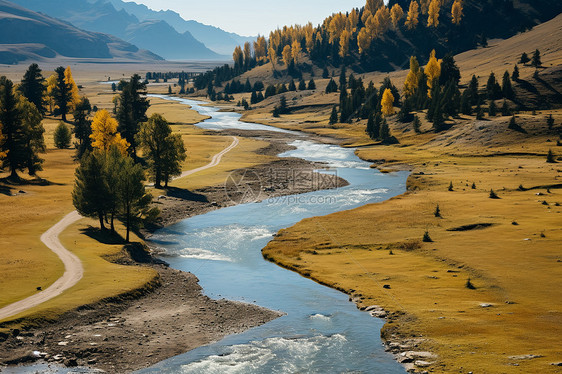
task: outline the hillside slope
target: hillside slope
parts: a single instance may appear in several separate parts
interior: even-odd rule
[[[109,35],[84,31],[64,22],[26,9],[7,1],[0,0],[0,63],[10,64],[29,59],[41,60],[45,58],[52,58],[58,55],[67,57],[80,58],[109,59],[115,58],[142,61],[150,61],[161,60],[161,57],[147,51],[140,50],[136,46]]]
[[[76,26],[86,30],[110,34],[143,48],[151,51],[167,59],[187,60],[192,59],[222,59],[220,55],[207,48],[204,44],[197,40],[188,32],[179,33],[164,21],[142,20],[122,9],[118,10],[109,2],[99,1],[91,3],[86,0],[60,0],[56,2],[48,2],[41,0],[14,0],[14,2],[22,6],[71,23]]]

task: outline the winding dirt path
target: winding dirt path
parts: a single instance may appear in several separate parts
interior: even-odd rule
[[[24,299],[8,305],[0,309],[0,321],[20,313],[34,307],[59,295],[76,284],[83,276],[84,270],[81,262],[78,257],[64,247],[59,239],[59,235],[69,226],[82,218],[76,210],[67,215],[44,233],[41,237],[41,241],[59,257],[65,266],[65,271],[62,276],[46,289]],[[174,179],[181,178],[218,165],[224,155],[239,145],[239,138],[232,136],[233,140],[232,144],[220,152],[214,155],[210,163],[201,167],[191,170],[183,172],[180,176]]]

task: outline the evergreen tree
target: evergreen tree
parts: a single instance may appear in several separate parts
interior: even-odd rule
[[[497,82],[495,76],[496,75],[492,72],[489,77],[487,82],[486,89],[488,97],[488,99],[493,100],[495,100],[501,98],[501,95],[502,91],[500,86]]]
[[[128,243],[130,239],[130,230],[139,222],[146,217],[154,218],[158,213],[157,208],[150,209],[150,204],[153,196],[145,191],[144,179],[144,172],[141,166],[134,163],[130,157],[125,157],[121,163],[121,170],[117,179],[117,185],[118,211],[119,217],[126,226],[126,242]]]
[[[497,114],[497,108],[494,100],[491,100],[489,105],[488,112],[490,117],[495,117]]]
[[[405,123],[410,122],[414,119],[412,113],[411,115],[412,108],[410,99],[406,99],[403,104],[398,114],[398,120],[401,122]]]
[[[554,125],[554,119],[551,113],[548,118],[547,116],[547,126],[549,130],[552,130]]]
[[[106,152],[102,150],[96,150],[84,156],[75,172],[75,182],[72,194],[73,204],[77,211],[83,216],[87,217],[98,218],[101,229],[105,229],[104,220],[108,206],[108,203],[111,199],[109,195],[108,182],[101,171],[105,169],[106,157]]]
[[[390,130],[387,122],[386,119],[383,119],[380,129],[380,132],[379,137],[383,143],[389,143],[393,142],[393,138],[390,132]]]
[[[257,95],[255,91],[252,91],[250,101],[251,104],[256,104],[257,102]]]
[[[46,90],[45,84],[45,80],[41,73],[42,71],[36,63],[32,63],[29,67],[24,76],[19,87],[19,90],[24,97],[31,103],[34,104],[41,114],[42,116],[45,112],[44,101],[44,94]]]
[[[25,98],[21,97],[18,104],[18,109],[20,110],[23,129],[23,140],[25,151],[25,158],[28,174],[32,176],[36,174],[36,172],[42,170],[43,159],[39,157],[39,153],[45,153],[46,149],[44,139],[44,128],[42,124],[42,115],[35,105],[26,100]]]
[[[462,94],[461,99],[460,109],[461,113],[468,115],[472,115],[472,110],[471,99],[470,97],[471,93],[469,89],[465,89]]]
[[[476,118],[477,120],[481,120],[484,119],[484,109],[481,107],[480,102],[479,102],[476,108]]]
[[[329,76],[329,72],[327,66],[325,66],[323,70],[322,77],[323,79],[327,79]]]
[[[542,64],[541,60],[540,51],[537,49],[536,49],[531,60],[531,65],[535,67],[536,68],[540,67]]]
[[[324,92],[328,93],[337,92],[338,88],[336,82],[332,79],[331,78],[326,88],[326,91]]]
[[[307,89],[306,82],[302,79],[301,78],[299,82],[298,89],[299,91],[303,91]]]
[[[92,134],[91,123],[88,119],[88,117],[92,109],[89,100],[84,97],[78,105],[76,105],[74,113],[74,127],[73,131],[75,138],[79,142],[75,143],[76,153],[76,159],[81,159],[85,152],[92,150],[90,134]]]
[[[504,100],[501,109],[502,116],[507,116],[511,115],[511,110],[509,106],[509,105],[505,99]]]
[[[457,86],[460,81],[461,75],[460,70],[457,66],[453,56],[450,54],[446,54],[443,58],[441,65],[441,73],[439,77],[439,81],[442,86],[446,85],[451,79]]]
[[[167,184],[170,178],[181,173],[181,164],[185,159],[185,150],[182,139],[178,135],[173,135],[172,130],[167,121],[160,114],[153,114],[146,123],[143,124],[139,133],[138,137],[143,153],[148,161],[151,178],[155,183],[155,188],[161,188],[161,182],[163,181]]]
[[[131,78],[129,82],[123,82],[123,86],[122,91],[119,97],[119,103],[117,111],[118,130],[124,138],[130,144],[129,151],[130,154],[135,160],[137,147],[136,136],[139,131],[140,124],[147,120],[146,112],[151,104],[146,97],[146,86],[138,74],[134,74]]]
[[[421,122],[418,116],[416,115],[414,116],[413,127],[416,134],[420,134],[421,132]]]
[[[65,149],[69,147],[71,143],[71,134],[70,129],[63,123],[65,122],[60,122],[58,126],[56,128],[54,134],[54,141],[55,147],[61,149]]]
[[[332,109],[331,114],[329,120],[329,124],[332,125],[333,125],[338,122],[338,114],[336,105],[334,105]]]
[[[26,152],[25,135],[21,111],[19,105],[19,101],[15,94],[13,83],[3,75],[0,79],[0,123],[2,126],[2,131],[4,140],[3,149],[3,153],[7,153],[3,161],[3,168],[9,168],[11,174],[10,179],[19,180],[17,173],[18,170],[24,170],[26,166]]]
[[[519,70],[517,65],[514,65],[514,68],[512,73],[511,78],[513,81],[518,81],[520,74],[519,75]]]
[[[550,148],[548,152],[546,162],[549,163],[556,163],[555,155],[554,154]]]
[[[524,51],[521,56],[520,61],[521,64],[525,64],[529,62],[530,60],[528,56]]]
[[[371,112],[368,118],[367,124],[366,127],[366,132],[369,136],[373,140],[377,138],[379,134],[380,130],[376,132],[375,131],[375,113]]]
[[[67,120],[66,116],[69,112],[72,100],[72,86],[66,81],[65,76],[65,68],[61,66],[55,69],[56,79],[56,83],[53,92],[53,96],[56,107],[55,111],[55,115],[61,115],[64,122]]]
[[[112,91],[115,92],[116,92],[117,88],[117,85],[113,82],[111,85]]]
[[[313,79],[311,77],[311,79],[308,84],[308,90],[314,90],[316,89],[316,85]]]
[[[510,76],[508,71],[505,71],[502,81],[502,93],[504,98],[512,99],[516,96],[515,95],[513,88],[512,88]]]
[[[478,80],[475,75],[473,75],[469,84],[468,91],[469,89],[471,105],[476,105],[479,101],[479,94],[478,92],[479,88],[479,84]]]
[[[290,84],[289,82],[288,90],[291,91],[295,91],[297,90],[296,86],[294,82],[294,80],[291,80]]]

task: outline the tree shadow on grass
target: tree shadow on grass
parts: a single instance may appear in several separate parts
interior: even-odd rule
[[[168,187],[166,191],[167,196],[181,199],[191,201],[205,202],[209,202],[206,196],[202,194],[196,193],[189,190],[175,187]]]
[[[120,244],[126,244],[125,239],[119,234],[108,229],[102,230],[96,227],[88,226],[88,227],[80,230],[82,234],[86,235],[91,238],[103,244],[115,245]]]

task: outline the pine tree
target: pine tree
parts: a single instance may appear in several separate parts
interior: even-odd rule
[[[315,90],[316,88],[316,86],[314,81],[311,77],[311,79],[308,84],[308,90]]]
[[[421,132],[421,122],[418,116],[416,115],[414,116],[413,127],[416,134],[420,134]]]
[[[490,117],[495,117],[497,114],[497,108],[494,100],[491,100],[489,105],[488,112]]]
[[[329,124],[332,125],[333,125],[338,122],[338,113],[336,105],[334,105],[332,109],[331,114],[329,120]]]
[[[511,110],[509,106],[509,105],[505,99],[504,99],[501,110],[502,116],[507,116],[511,115]]]
[[[536,49],[531,60],[531,65],[536,68],[540,67],[542,64],[541,60],[540,51],[537,49]]]
[[[469,89],[465,89],[462,94],[461,99],[460,109],[461,113],[468,115],[472,115],[472,108],[470,96],[471,94]]]
[[[338,88],[336,82],[332,79],[331,78],[326,88],[326,91],[324,92],[328,93],[337,92]]]
[[[513,88],[512,88],[510,76],[508,71],[505,71],[505,72],[502,79],[502,93],[504,98],[512,99],[516,96],[515,95]]]
[[[150,117],[148,121],[142,125],[139,135],[140,144],[144,154],[148,161],[151,175],[151,180],[154,180],[156,188],[161,188],[161,182],[164,181],[166,185],[172,176],[181,174],[181,164],[185,159],[185,149],[183,145],[183,141],[177,136],[172,134],[172,130],[167,121],[160,114],[155,114]]]
[[[487,82],[486,89],[488,97],[488,99],[493,100],[495,100],[501,98],[502,89],[496,80],[495,75],[492,71]]]
[[[546,160],[547,163],[556,163],[556,160],[554,155],[551,149],[549,149]]]
[[[118,174],[117,181],[118,215],[120,219],[124,222],[126,229],[126,242],[130,242],[130,230],[144,218],[147,217],[154,218],[158,213],[156,208],[150,209],[150,204],[153,196],[145,191],[144,179],[144,172],[141,165],[135,164],[129,156],[122,160],[120,173]]]
[[[29,175],[33,176],[38,171],[42,170],[43,159],[39,157],[39,153],[45,153],[46,149],[44,139],[44,128],[42,124],[42,115],[35,105],[31,103],[21,96],[18,104],[18,108],[21,114],[22,125],[23,127],[23,140],[25,152],[24,157]]]
[[[440,66],[441,70],[440,72],[439,81],[441,85],[446,85],[449,81],[453,81],[458,86],[461,77],[460,70],[456,64],[454,57],[450,54],[446,54],[441,62]]]
[[[469,84],[468,90],[470,95],[471,105],[475,105],[478,104],[479,100],[479,95],[478,91],[479,87],[479,83],[478,80],[475,75],[473,75]]]
[[[45,80],[41,73],[42,71],[36,63],[32,63],[29,67],[24,76],[18,89],[21,93],[30,103],[34,104],[39,111],[42,115],[45,113],[44,102],[44,94],[46,90],[45,84]]]
[[[291,91],[295,91],[297,90],[296,86],[294,82],[294,80],[291,80],[290,84],[289,82],[288,90]]]
[[[379,137],[383,143],[389,143],[392,137],[390,131],[388,124],[385,118],[384,120],[383,118],[382,123],[380,129]]]
[[[65,68],[61,66],[55,69],[56,78],[56,82],[55,86],[53,90],[53,95],[55,106],[56,104],[55,114],[60,114],[65,123],[67,119],[66,116],[69,112],[72,103],[73,95],[72,88],[69,83],[67,83],[65,76]]]
[[[554,125],[554,119],[551,113],[548,118],[547,116],[547,126],[549,130],[552,130]]]
[[[92,143],[92,147],[107,151],[109,150],[111,146],[115,146],[122,152],[126,152],[129,144],[126,140],[122,138],[120,133],[117,131],[118,125],[117,121],[111,117],[107,110],[101,110],[96,113],[91,123],[92,133],[90,136]]]
[[[69,147],[71,143],[71,134],[70,129],[63,123],[65,122],[60,122],[58,126],[56,128],[54,134],[54,141],[55,147],[61,149],[65,149]]]
[[[131,156],[136,160],[136,151],[137,145],[136,136],[139,131],[140,124],[147,120],[146,112],[151,104],[146,97],[146,85],[141,81],[141,77],[135,73],[131,78],[129,82],[123,82],[123,86],[122,91],[119,97],[119,101],[117,111],[118,130],[130,146],[129,151]]]
[[[327,67],[326,65],[323,69],[322,76],[323,79],[325,79],[329,78],[329,72]]]
[[[75,143],[76,153],[75,159],[81,159],[85,152],[92,150],[90,134],[92,134],[91,123],[88,119],[88,117],[92,109],[89,101],[85,96],[77,106],[76,104],[75,110],[73,114],[74,118],[74,127],[73,131],[75,138],[79,142]]]
[[[303,91],[307,89],[306,83],[302,78],[299,82],[298,89],[299,91]]]
[[[405,123],[410,122],[413,120],[413,115],[411,114],[412,108],[410,99],[406,99],[403,104],[398,114],[398,120],[401,122]]]
[[[528,56],[525,52],[523,52],[520,59],[520,63],[524,65],[530,61],[529,57]]]
[[[519,75],[519,70],[517,65],[514,65],[514,68],[512,73],[511,78],[513,81],[518,81],[520,74]]]
[[[102,172],[105,168],[106,158],[106,152],[98,149],[84,156],[75,172],[75,181],[74,188],[72,193],[73,205],[81,215],[87,217],[98,218],[100,225],[100,229],[105,229],[104,220],[108,206],[108,202],[112,200],[109,195],[108,182]]]

